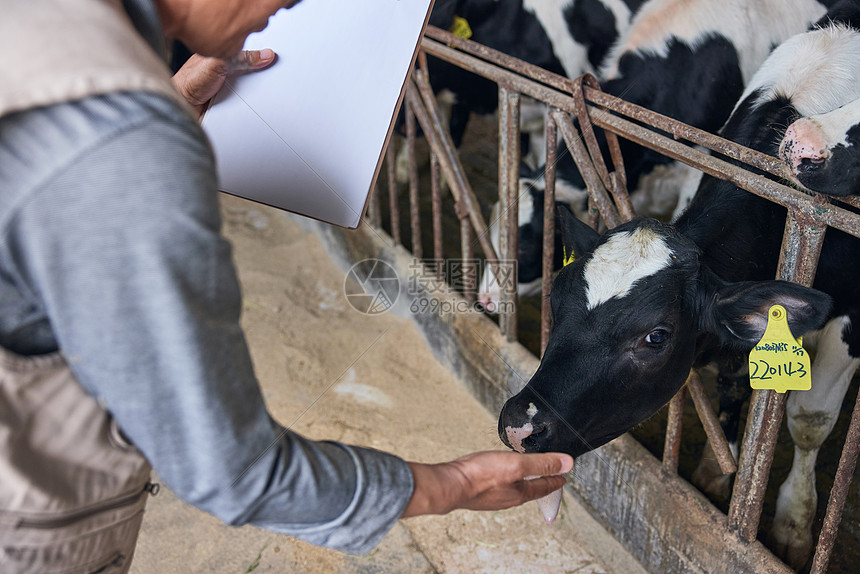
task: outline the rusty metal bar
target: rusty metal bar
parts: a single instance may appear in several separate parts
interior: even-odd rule
[[[464,270],[464,274],[470,278],[470,285],[465,287],[463,295],[467,302],[471,304],[475,303],[477,288],[477,268],[473,253],[472,230],[468,212],[464,207],[462,203],[456,202],[454,208],[460,222],[461,242],[461,254],[463,258]]]
[[[421,240],[421,234],[419,200],[419,186],[418,171],[415,148],[416,140],[416,131],[415,116],[408,102],[405,107],[405,116],[407,139],[407,149],[409,160],[409,188],[410,210],[411,243],[413,255],[419,260],[423,259],[423,250]]]
[[[377,184],[371,192],[368,208],[368,219],[371,226],[376,228],[380,228],[382,223],[381,210],[381,203],[379,197],[380,190]],[[389,146],[393,146],[393,137],[389,142]]]
[[[612,202],[595,169],[569,115],[556,110],[553,114],[553,118],[561,132],[565,142],[577,165],[586,184],[589,197],[596,205],[608,228],[613,228],[622,222],[617,210]]]
[[[786,219],[786,223],[778,266],[780,279],[797,283],[807,286],[813,286],[819,257],[827,227],[819,224],[802,213],[790,210]],[[813,200],[813,205],[824,203],[824,198],[819,196]]]
[[[822,574],[826,572],[838,528],[860,451],[860,393],[858,393],[842,452],[828,502],[827,508],[812,563],[810,574]]]
[[[626,185],[626,176],[621,172],[617,170],[609,173],[610,186],[609,191],[623,221],[629,221],[637,216],[636,215]]]
[[[386,153],[386,162],[388,183],[390,219],[391,227],[391,235],[396,245],[401,243],[399,208],[398,204],[396,174],[396,155],[393,146],[388,146]]]
[[[429,38],[453,48],[490,61],[497,65],[530,77],[564,91],[569,89],[569,79],[546,70],[483,45],[459,37],[446,31],[433,26],[428,26],[425,31],[424,43],[427,43]],[[431,50],[422,51],[436,55]],[[426,47],[422,43],[422,48]]]
[[[708,398],[700,377],[697,372],[692,370],[686,384],[693,399],[699,418],[703,426],[717,461],[723,474],[731,474],[737,472],[737,465],[719,421]]]
[[[729,528],[736,529],[743,540],[751,542],[756,539],[763,500],[762,494],[766,488],[773,455],[773,449],[785,407],[786,395],[770,391],[754,390],[750,403],[740,456],[740,461],[731,500],[728,518]]]
[[[610,95],[592,87],[585,87],[586,99],[607,109],[652,126],[657,129],[670,133],[675,140],[685,140],[712,150],[784,179],[790,179],[790,172],[783,162],[771,156],[724,139],[716,135],[688,125],[658,113]]]
[[[687,393],[685,384],[676,394],[672,399],[669,404],[668,416],[664,446],[662,464],[663,471],[676,476],[678,469],[682,429],[683,411]]]
[[[441,170],[438,158],[435,153],[430,153],[430,169],[432,212],[433,246],[433,257],[438,262],[442,261],[443,257],[442,226],[442,206],[441,183]],[[437,271],[436,275],[438,280],[444,279],[444,272],[440,265],[437,264]]]
[[[550,298],[552,286],[555,240],[555,187],[558,139],[556,124],[552,116],[553,109],[548,108],[545,121],[546,157],[544,205],[544,232],[542,246],[542,279],[541,324],[541,357],[546,348],[551,330],[551,311]]]
[[[449,135],[443,127],[440,113],[431,89],[422,73],[415,71],[411,76],[411,81],[407,89],[406,96],[412,105],[416,118],[421,126],[433,151],[437,154],[442,172],[456,202],[461,203],[466,211],[488,263],[498,272],[498,259],[495,249],[490,241],[487,227],[479,208],[479,204],[464,173],[463,168]]]
[[[752,396],[741,449],[739,466],[729,510],[729,526],[737,530],[742,539],[752,542],[756,537],[779,428],[785,408],[786,395],[767,390],[754,390]],[[804,212],[790,209],[787,215],[777,278],[808,286],[812,285],[826,228],[820,226]]]
[[[499,218],[499,257],[510,263],[517,260],[518,226],[518,181],[520,153],[519,145],[520,105],[520,95],[500,86],[499,91],[499,156],[498,189],[500,205]],[[511,283],[504,282],[501,275],[495,275],[500,285],[500,299],[499,320],[500,330],[508,341],[517,341],[517,316],[516,312],[517,292],[516,273],[511,272]]]
[[[584,74],[571,83],[573,87],[572,93],[574,105],[582,136],[586,144],[591,160],[605,187],[612,197],[617,210],[622,221],[628,221],[636,216],[626,188],[626,174],[624,170],[624,164],[617,135],[613,132],[608,130],[603,131],[613,164],[613,171],[608,169],[597,139],[585,101],[583,89],[586,84],[594,88],[600,88],[597,79],[589,74]]]

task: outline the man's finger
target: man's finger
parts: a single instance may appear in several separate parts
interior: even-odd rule
[[[545,496],[561,488],[565,485],[565,480],[563,476],[557,475],[555,476],[546,476],[540,477],[530,480],[524,480],[518,486],[519,491],[522,493],[524,501],[534,500]]]
[[[228,68],[229,72],[239,72],[257,70],[265,67],[274,62],[276,56],[273,50],[267,48],[262,50],[248,50],[242,51],[236,56],[228,61]]]
[[[572,470],[574,465],[574,459],[569,455],[562,453],[528,453],[530,454],[520,454],[523,471],[525,476],[547,476],[564,474]]]

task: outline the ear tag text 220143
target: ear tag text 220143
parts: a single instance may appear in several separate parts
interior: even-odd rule
[[[786,310],[780,305],[774,305],[769,309],[767,327],[762,338],[750,353],[749,360],[750,385],[754,389],[771,389],[781,393],[791,390],[811,390],[811,367],[809,355],[802,347],[802,339],[795,339],[788,326]]]

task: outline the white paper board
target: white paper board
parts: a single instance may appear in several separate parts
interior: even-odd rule
[[[219,186],[223,191],[344,227],[357,228],[381,162],[383,151],[401,100],[406,80],[433,0],[305,0],[288,10],[282,10],[270,19],[267,29],[249,36],[244,49],[272,48],[279,58],[269,69],[229,78],[205,114],[202,124],[212,143],[218,168]]]

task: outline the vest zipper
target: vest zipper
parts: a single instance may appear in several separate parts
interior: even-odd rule
[[[127,495],[109,502],[98,505],[94,507],[74,512],[61,518],[43,519],[21,519],[16,526],[23,528],[46,529],[60,528],[64,527],[102,512],[105,512],[133,504],[138,501],[141,497],[148,493],[154,496],[160,491],[160,485],[156,483],[147,482],[141,491]]]

